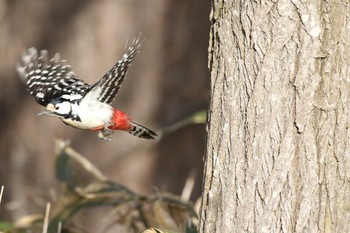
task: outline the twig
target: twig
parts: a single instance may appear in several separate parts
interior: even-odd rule
[[[48,202],[46,206],[45,215],[44,217],[43,230],[42,232],[45,233],[47,233],[48,228],[49,216],[51,204]]]
[[[181,195],[181,199],[185,201],[189,201],[195,182],[196,171],[192,170],[189,175],[187,179]]]
[[[62,150],[69,156],[74,159],[81,164],[83,168],[91,174],[97,179],[100,181],[105,182],[109,181],[107,180],[109,179],[105,176],[104,176],[102,172],[88,160],[83,156],[79,153],[70,147],[68,143],[62,140],[57,140],[56,143],[57,146],[60,151],[62,151]]]
[[[58,224],[58,226],[57,233],[61,233],[62,229],[62,223],[61,220]]]
[[[140,220],[144,223],[145,227],[148,228],[150,227],[150,225],[146,217],[141,205],[137,205],[137,207],[136,207],[138,211],[140,216]]]
[[[165,135],[173,132],[188,125],[195,124],[205,124],[206,120],[206,110],[202,110],[193,114],[188,117],[177,122],[169,126],[163,128],[163,129],[158,132],[161,137]]]
[[[2,198],[4,187],[4,186],[1,186],[0,195],[0,205],[1,203]]]

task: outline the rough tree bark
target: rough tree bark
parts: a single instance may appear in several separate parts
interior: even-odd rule
[[[211,23],[209,54],[209,67],[211,74],[211,98],[209,111],[207,149],[205,161],[205,174],[202,207],[200,218],[199,232],[350,232],[350,161],[349,124],[350,84],[350,4],[346,1],[300,1],[296,0],[268,1],[246,1],[212,0]]]

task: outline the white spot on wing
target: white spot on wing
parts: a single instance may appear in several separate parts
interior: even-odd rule
[[[44,97],[44,93],[40,92],[38,92],[37,94],[36,92],[36,97],[39,98],[43,98]]]
[[[69,100],[75,100],[83,98],[81,97],[83,96],[79,94],[67,95],[69,94],[65,94],[61,96],[63,97],[62,98]]]

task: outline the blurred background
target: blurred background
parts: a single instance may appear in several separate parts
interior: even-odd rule
[[[0,220],[12,221],[31,213],[43,212],[46,201],[50,200],[58,185],[55,176],[55,139],[67,139],[71,141],[71,146],[98,167],[106,176],[136,192],[146,194],[162,191],[180,195],[190,173],[196,174],[194,188],[190,200],[195,201],[200,195],[202,182],[203,162],[205,143],[205,124],[189,125],[163,135],[159,140],[143,140],[123,132],[113,133],[111,142],[99,140],[96,132],[79,130],[66,126],[58,119],[47,117],[36,117],[42,108],[27,91],[15,72],[15,66],[24,50],[32,46],[48,50],[51,56],[58,52],[70,63],[78,77],[91,84],[99,80],[115,63],[123,53],[126,42],[141,33],[145,40],[142,46],[142,52],[136,57],[125,81],[113,105],[126,112],[137,122],[157,131],[173,125],[194,113],[207,107],[209,81],[207,67],[207,53],[209,30],[209,1],[189,0],[121,0],[117,1],[109,0],[94,1],[90,0],[0,0],[0,125],[0,185],[6,186],[0,209]]]

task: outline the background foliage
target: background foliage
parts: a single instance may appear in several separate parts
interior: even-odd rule
[[[176,123],[207,106],[208,90],[207,56],[209,3],[204,1],[165,1],[147,0],[142,2],[125,0],[119,1],[104,0],[100,1],[9,0],[0,1],[0,106],[2,110],[0,116],[0,185],[4,185],[6,191],[3,196],[0,211],[0,219],[6,222],[13,222],[32,213],[43,213],[47,202],[58,200],[57,190],[62,190],[62,182],[56,182],[54,167],[56,159],[54,150],[56,138],[70,139],[72,147],[81,153],[107,177],[115,183],[121,184],[139,195],[153,195],[165,192],[180,195],[187,179],[191,173],[195,173],[195,184],[190,200],[195,201],[200,195],[202,176],[202,157],[204,153],[205,130],[204,125],[188,125],[175,131]],[[142,140],[121,132],[115,133],[110,143],[99,140],[94,132],[73,129],[52,118],[39,118],[35,115],[42,109],[27,92],[15,73],[14,67],[24,49],[32,46],[48,50],[51,55],[57,52],[70,63],[79,77],[90,83],[97,81],[121,56],[126,40],[138,35],[140,31],[145,38],[142,51],[137,57],[119,94],[113,105],[130,114],[134,120],[156,130],[161,129],[172,131],[156,141]],[[100,225],[105,213],[104,208],[94,208],[76,216],[75,222],[90,228],[92,233],[97,229],[102,229]],[[79,166],[71,170],[72,174],[60,174],[60,179],[68,176],[85,188],[91,181],[86,173],[81,172]]]

